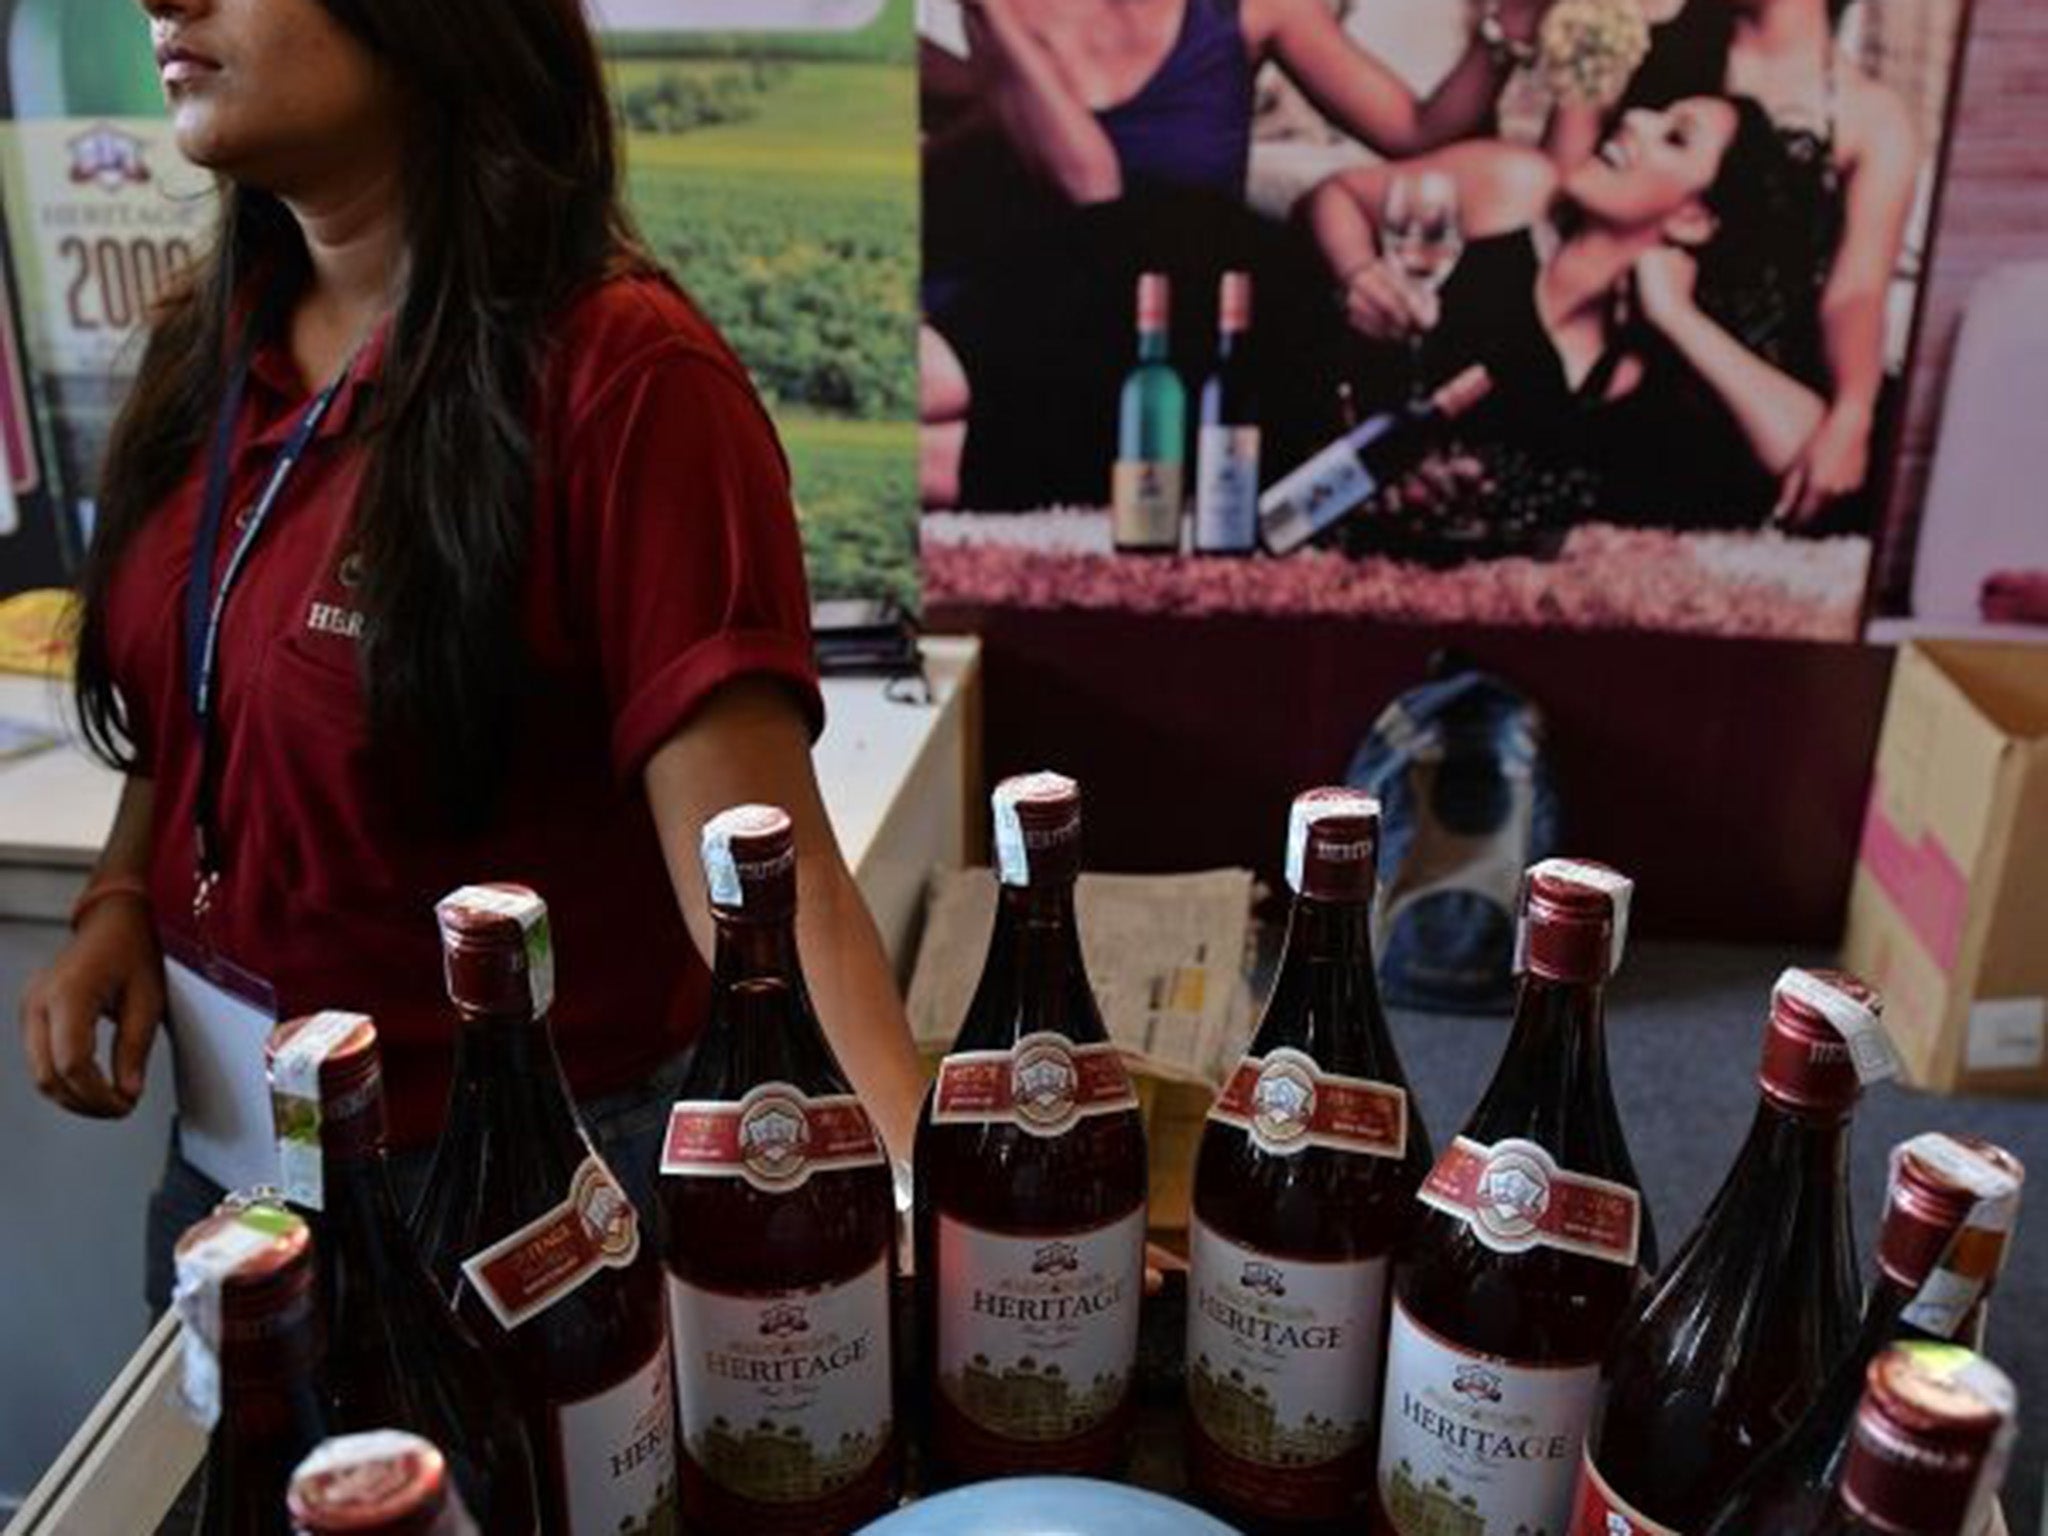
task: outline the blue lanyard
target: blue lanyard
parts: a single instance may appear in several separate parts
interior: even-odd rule
[[[220,546],[236,426],[242,410],[254,345],[279,306],[267,303],[253,325],[230,373],[213,434],[186,593],[186,682],[199,737],[200,772],[194,800],[196,875],[194,918],[203,923],[222,870],[218,807],[221,744],[218,724],[219,640],[229,598],[257,540],[353,366],[353,360],[307,404],[287,438],[257,500],[247,512],[218,583],[210,581]]]

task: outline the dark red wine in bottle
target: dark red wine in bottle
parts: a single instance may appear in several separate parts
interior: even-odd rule
[[[1532,868],[1525,880],[1517,936],[1518,1001],[1511,1036],[1493,1079],[1462,1133],[1439,1155],[1419,1194],[1423,1209],[1396,1270],[1378,1465],[1376,1530],[1396,1536],[1431,1536],[1449,1528],[1484,1536],[1564,1531],[1605,1350],[1653,1260],[1646,1212],[1612,1099],[1603,1040],[1603,992],[1623,953],[1630,882],[1604,866],[1552,859]]]
[[[1699,1227],[1626,1318],[1604,1364],[1604,1400],[1590,1433],[1571,1530],[1574,1536],[1610,1536],[1618,1519],[1637,1536],[1677,1536],[1698,1530],[1740,1474],[1800,1417],[1856,1334],[1861,1300],[1847,1181],[1849,1124],[1863,1087],[1849,1043],[1879,1029],[1877,995],[1846,973],[1790,970],[1774,989],[1759,1073],[1760,1102],[1746,1142]]]
[[[917,1273],[929,1416],[929,1468],[935,1485],[1020,1473],[1111,1474],[1125,1453],[1135,1405],[1132,1390],[1143,1274],[1147,1186],[1145,1144],[1134,1086],[1102,1023],[1084,965],[1073,906],[1080,847],[1080,796],[1074,781],[1050,773],[1005,780],[993,794],[999,900],[988,957],[965,1020],[924,1104],[915,1145]]]
[[[322,1359],[312,1238],[305,1222],[278,1203],[236,1199],[186,1230],[175,1248],[175,1306],[185,1325],[182,1396],[188,1409],[210,1433],[198,1530],[202,1536],[289,1536],[285,1500],[291,1472],[325,1435],[328,1423],[318,1380]]]
[[[437,906],[449,994],[461,1021],[448,1113],[414,1223],[429,1269],[465,1323],[508,1378],[535,1450],[543,1529],[547,1536],[615,1536],[620,1531],[671,1531],[675,1515],[673,1396],[661,1267],[652,1242],[643,1242],[636,1210],[587,1136],[562,1075],[547,1022],[555,986],[546,906],[533,891],[513,884],[460,888]]]
[[[304,1214],[315,1235],[321,1314],[330,1349],[325,1377],[331,1424],[338,1431],[395,1427],[420,1433],[445,1448],[452,1472],[488,1536],[532,1536],[538,1520],[532,1458],[524,1425],[489,1357],[435,1286],[400,1214],[386,1161],[384,1102],[377,1032],[370,1018],[359,1014],[329,1011],[285,1023],[270,1035],[266,1052],[285,1197]]]
[[[1806,1523],[1770,1528],[1770,1536],[1985,1536],[2016,1433],[2016,1398],[2010,1379],[1983,1357],[1960,1345],[1914,1342],[1894,1346],[1868,1366],[1866,1390],[1856,1411],[1841,1480],[1824,1512]]]
[[[1412,1222],[1417,1188],[1432,1162],[1379,1001],[1371,939],[1379,802],[1356,791],[1331,788],[1297,796],[1290,817],[1287,864],[1294,899],[1274,988],[1248,1053],[1230,1075],[1202,1134],[1193,1181],[1187,1350],[1188,1474],[1193,1491],[1241,1529],[1284,1531],[1355,1528],[1369,1502],[1392,1252]]]
[[[1979,1185],[1996,1193],[1982,1194],[1962,1234],[1901,1315],[1899,1336],[1960,1343],[1981,1351],[1984,1344],[1988,1305],[2005,1262],[2017,1217],[2025,1179],[2024,1163],[2007,1150],[1975,1137],[1959,1135],[1949,1139],[1992,1165],[1991,1183]]]
[[[290,1482],[288,1502],[294,1536],[481,1536],[439,1449],[427,1439],[403,1430],[374,1430],[345,1435],[323,1442],[297,1469]]]
[[[681,1425],[683,1509],[692,1529],[738,1536],[827,1536],[866,1525],[893,1503],[897,1462],[891,1340],[895,1215],[892,1177],[879,1138],[832,1053],[805,990],[795,937],[796,855],[791,819],[779,808],[744,805],[715,816],[703,829],[702,854],[717,935],[709,1022],[671,1112],[661,1168],[661,1209]]]
[[[1953,1254],[1979,1222],[1997,1222],[1995,1211],[2016,1201],[2018,1185],[2001,1148],[1930,1132],[1893,1148],[1891,1180],[1877,1248],[1876,1273],[1856,1336],[1831,1367],[1800,1421],[1723,1494],[1705,1528],[1707,1536],[1750,1536],[1756,1532],[1803,1529],[1822,1515],[1840,1481],[1870,1363],[1905,1330],[1904,1318],[1938,1275],[1950,1270]]]

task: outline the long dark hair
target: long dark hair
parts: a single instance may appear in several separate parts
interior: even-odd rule
[[[1702,307],[1749,348],[1777,366],[1805,375],[1804,355],[1817,345],[1819,288],[1834,253],[1815,215],[1822,198],[1813,166],[1796,155],[1761,103],[1747,96],[1729,96],[1736,113],[1736,129],[1702,201],[1715,218],[1715,231],[1699,254],[1698,298]]]
[[[549,320],[571,293],[607,271],[639,262],[639,246],[620,204],[613,119],[595,42],[577,0],[319,0],[397,79],[406,115],[405,212],[409,267],[368,426],[367,465],[352,520],[365,622],[359,654],[375,746],[420,756],[438,809],[481,820],[522,682],[518,596],[531,520],[534,388]],[[107,654],[107,602],[113,577],[136,532],[191,471],[222,397],[230,345],[254,283],[303,284],[310,267],[297,222],[275,196],[228,183],[212,249],[156,314],[135,381],[113,431],[102,475],[98,529],[82,570],[76,689],[88,743],[115,767],[133,768],[132,739]]]

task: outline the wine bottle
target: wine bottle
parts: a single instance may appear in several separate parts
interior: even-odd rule
[[[287,1022],[271,1033],[266,1052],[285,1197],[301,1210],[315,1234],[321,1315],[331,1348],[325,1378],[331,1427],[339,1431],[397,1428],[417,1432],[444,1448],[454,1476],[487,1536],[531,1536],[538,1522],[532,1455],[524,1425],[489,1358],[434,1284],[399,1211],[386,1160],[384,1100],[377,1030],[366,1015],[330,1011]]]
[[[2016,1398],[2010,1379],[1992,1363],[1962,1346],[1915,1341],[1895,1346],[1870,1363],[1839,1483],[1823,1511],[1808,1521],[1767,1528],[1772,1536],[1979,1536],[1988,1529],[2016,1430]]]
[[[663,1245],[676,1356],[684,1514],[695,1530],[751,1536],[824,1536],[861,1527],[891,1506],[897,1465],[891,1338],[895,1216],[893,1180],[880,1140],[837,1063],[813,1011],[800,970],[795,932],[796,858],[792,820],[779,808],[743,805],[711,819],[702,831],[702,854],[716,932],[710,1018],[670,1116],[661,1166]]]
[[[1878,1245],[1876,1271],[1856,1338],[1833,1364],[1798,1424],[1764,1453],[1721,1499],[1705,1529],[1710,1536],[1744,1536],[1800,1526],[1819,1517],[1839,1482],[1869,1366],[1904,1330],[1903,1320],[1932,1277],[1945,1268],[1962,1235],[1982,1212],[2010,1202],[2017,1183],[2000,1159],[1999,1149],[1969,1144],[1962,1139],[1930,1132],[1893,1148],[1891,1179]]]
[[[1334,788],[1306,791],[1292,805],[1287,850],[1288,881],[1295,894],[1275,984],[1248,1054],[1232,1071],[1202,1133],[1193,1180],[1187,1349],[1189,1481],[1196,1494],[1241,1528],[1279,1531],[1354,1528],[1369,1501],[1391,1254],[1412,1222],[1415,1192],[1432,1161],[1380,1003],[1370,942],[1380,808],[1370,795]]]
[[[1773,991],[1758,1081],[1761,1099],[1746,1142],[1698,1228],[1623,1323],[1603,1369],[1604,1398],[1590,1431],[1571,1530],[1574,1536],[1609,1536],[1617,1517],[1642,1536],[1673,1536],[1698,1529],[1739,1475],[1798,1419],[1856,1333],[1861,1298],[1847,1180],[1849,1124],[1864,1085],[1849,1043],[1880,1031],[1877,995],[1851,975],[1791,969]]]
[[[993,793],[999,899],[988,956],[965,1019],[924,1103],[915,1144],[916,1262],[930,1432],[928,1464],[936,1485],[1016,1473],[1107,1474],[1122,1459],[1134,1415],[1132,1388],[1143,1274],[1147,1186],[1145,1144],[1134,1086],[1102,1023],[1083,962],[1074,909],[1082,817],[1078,787],[1068,778],[1042,773],[1004,780]]]
[[[1118,448],[1112,483],[1112,536],[1116,548],[1123,552],[1178,553],[1181,539],[1186,421],[1185,387],[1169,359],[1170,287],[1167,275],[1149,271],[1140,276],[1137,293],[1137,361],[1123,382],[1119,403]]]
[[[1493,391],[1493,379],[1483,366],[1472,365],[1431,394],[1372,417],[1325,446],[1271,486],[1259,500],[1259,533],[1269,553],[1289,554],[1360,507],[1413,467],[1441,438],[1444,428],[1476,406]]]
[[[548,1022],[554,991],[554,960],[544,902],[526,887],[504,884],[462,887],[437,905],[449,995],[460,1017],[456,1065],[446,1118],[414,1223],[429,1269],[471,1330],[511,1380],[536,1454],[543,1531],[549,1536],[612,1536],[621,1529],[664,1528],[674,1519],[675,1488],[672,1379],[661,1269],[652,1245],[642,1243],[638,1213],[589,1139],[563,1079]]]
[[[201,1536],[288,1536],[285,1501],[290,1472],[327,1432],[327,1421],[317,1379],[322,1362],[312,1238],[306,1223],[283,1206],[266,1200],[231,1200],[186,1230],[176,1245],[174,1306],[184,1323],[182,1395],[185,1407],[209,1434],[198,1531]]]
[[[1561,1533],[1569,1516],[1582,1445],[1597,1395],[1600,1362],[1635,1291],[1654,1264],[1654,1238],[1612,1098],[1603,1039],[1604,988],[1623,955],[1630,882],[1605,866],[1549,859],[1525,876],[1516,944],[1519,993],[1511,1037],[1492,1081],[1461,1134],[1439,1155],[1419,1194],[1423,1209],[1396,1271],[1379,1452],[1377,1529],[1392,1536],[1426,1536],[1454,1517],[1491,1536],[1517,1528]]]
[[[287,1503],[296,1536],[481,1536],[440,1451],[430,1440],[404,1431],[376,1429],[325,1440],[293,1473]]]
[[[1251,274],[1233,270],[1222,275],[1219,296],[1219,325],[1216,359],[1200,390],[1193,545],[1198,553],[1225,555],[1249,554],[1256,549],[1258,533],[1257,513],[1261,436],[1249,339],[1252,308]]]
[[[1992,1165],[1997,1193],[1980,1198],[1961,1237],[1901,1314],[1900,1337],[1957,1342],[1981,1351],[1984,1344],[1988,1306],[2007,1256],[2023,1190],[2025,1173],[2023,1162],[2007,1150],[1977,1138],[1959,1135],[1950,1139]]]

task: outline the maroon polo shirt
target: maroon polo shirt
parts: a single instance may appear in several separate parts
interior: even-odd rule
[[[442,1116],[456,1029],[443,992],[433,903],[457,884],[501,878],[529,883],[549,902],[557,952],[556,1041],[571,1084],[583,1097],[630,1086],[694,1035],[704,1012],[709,978],[680,918],[641,783],[646,760],[716,688],[744,675],[785,681],[817,731],[823,719],[808,630],[808,603],[785,459],[743,367],[701,314],[668,282],[634,275],[599,284],[567,307],[554,329],[535,416],[536,486],[523,607],[530,684],[508,760],[500,814],[481,837],[436,836],[399,817],[368,749],[365,699],[358,675],[350,510],[365,462],[357,423],[375,386],[381,346],[364,349],[235,584],[219,645],[220,812],[226,870],[209,928],[217,951],[271,984],[285,1016],[333,1006],[371,1013],[383,1037],[393,1141],[402,1147],[432,1140]],[[183,673],[183,604],[205,471],[205,456],[132,541],[111,591],[109,658],[155,798],[151,888],[167,936],[190,935],[198,742]],[[228,508],[252,503],[311,391],[281,344],[258,349],[234,439]]]

